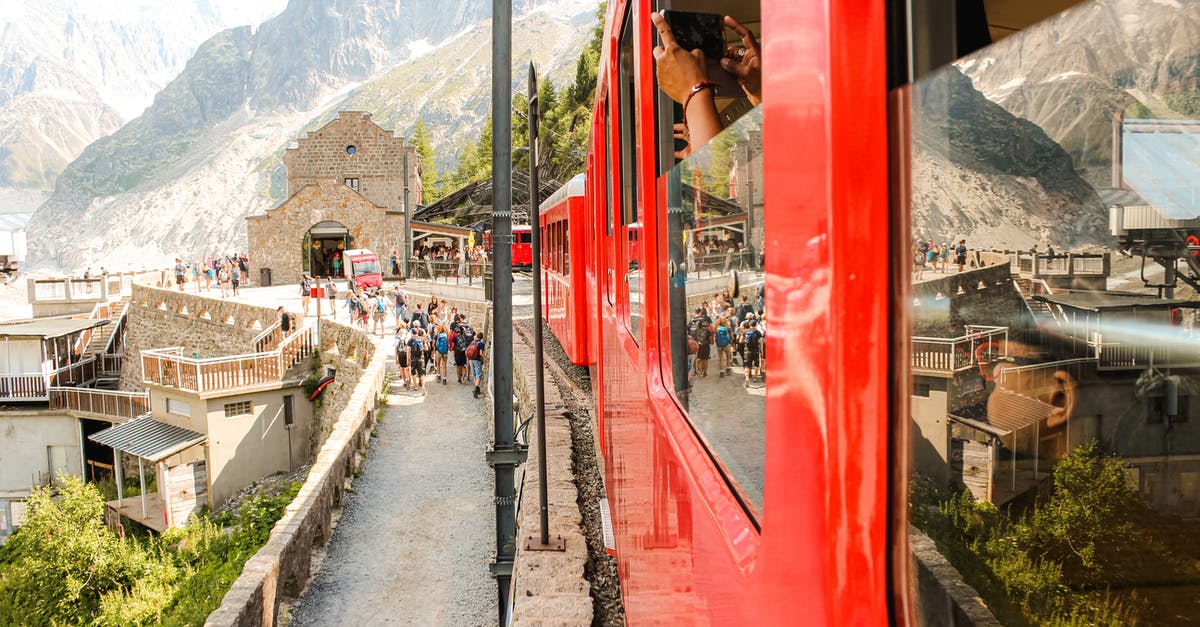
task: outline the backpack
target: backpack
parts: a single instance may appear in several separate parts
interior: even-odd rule
[[[478,342],[471,342],[467,347],[465,351],[466,357],[470,360],[480,360],[480,350]]]
[[[701,318],[702,319],[694,319],[689,325],[690,336],[695,339],[698,344],[703,345],[709,343],[709,332],[705,320]]]
[[[464,351],[475,338],[475,332],[470,326],[465,324],[461,325],[455,337],[454,343],[456,351]]]
[[[716,342],[717,346],[722,348],[726,346],[730,343],[731,337],[729,330],[724,324],[717,327],[716,336]]]
[[[744,335],[744,341],[749,350],[755,351],[759,350],[760,338],[759,332],[755,329],[751,328],[746,331]]]
[[[381,296],[376,298],[376,311],[382,313],[386,311],[386,307],[384,299]]]
[[[410,347],[411,353],[415,356],[421,356],[424,352],[424,341],[418,336],[414,336],[410,343]]]
[[[449,344],[447,336],[444,332],[438,334],[436,341],[436,349],[438,353],[445,354],[449,351]]]

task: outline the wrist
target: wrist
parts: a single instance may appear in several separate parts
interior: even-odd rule
[[[716,88],[716,84],[710,81],[698,81],[689,89],[683,102],[683,117],[682,121],[685,127],[687,126],[687,119],[688,109],[692,102],[697,97],[703,92],[708,92],[709,97],[715,96]]]

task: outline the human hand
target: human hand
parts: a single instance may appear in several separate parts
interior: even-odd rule
[[[690,133],[688,127],[680,122],[673,125],[673,138],[677,140],[682,140],[688,144],[682,149],[674,152],[675,159],[685,159],[691,154]]]
[[[661,45],[655,46],[653,53],[656,63],[659,88],[677,103],[684,104],[693,86],[701,82],[707,81],[707,71],[703,52],[699,49],[687,51],[679,46],[667,21],[658,12],[652,12],[650,18],[662,41]]]
[[[758,42],[752,33],[745,27],[729,16],[724,16],[724,25],[740,34],[742,46],[731,46],[727,48],[725,58],[721,59],[721,67],[736,78],[753,105],[761,104],[761,54]]]

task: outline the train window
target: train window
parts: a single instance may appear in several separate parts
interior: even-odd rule
[[[637,167],[635,133],[639,116],[636,106],[634,31],[631,12],[627,12],[625,24],[620,38],[618,68],[618,99],[621,113],[619,117],[621,226],[624,235],[618,242],[624,277],[621,288],[628,301],[628,317],[626,322],[631,335],[636,342],[640,342],[641,328],[642,275],[637,232],[640,228],[638,210],[639,194],[637,178]]]
[[[893,94],[895,120],[912,135],[893,151],[907,175],[892,188],[910,191],[894,201],[903,230],[892,259],[902,270],[899,297],[909,322],[903,354],[911,386],[897,386],[907,407],[897,427],[911,434],[908,493],[909,522],[927,535],[1002,624],[1186,624],[1200,619],[1200,543],[1200,421],[1189,421],[1189,399],[1200,387],[1200,268],[1187,241],[1200,230],[1200,111],[1193,61],[1200,57],[1200,39],[1180,36],[1199,16],[1195,3],[1086,3],[1076,6],[922,76]],[[920,604],[946,606],[946,595]]]
[[[570,217],[566,221],[562,222],[563,229],[562,238],[563,273],[564,274],[570,274],[570,258],[569,251],[570,239],[568,231],[569,231]]]
[[[767,372],[771,365],[764,362],[766,342],[770,341],[768,304],[764,300],[766,275],[760,253],[763,241],[764,215],[762,173],[761,107],[756,107],[736,120],[707,145],[695,151],[665,174],[667,191],[665,212],[670,260],[666,269],[669,295],[669,363],[662,364],[671,374],[675,395],[735,491],[753,515],[762,511]]]

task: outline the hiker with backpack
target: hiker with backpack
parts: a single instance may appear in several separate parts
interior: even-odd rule
[[[477,335],[475,339],[468,344],[465,350],[465,355],[468,361],[471,376],[474,385],[473,396],[478,399],[482,394],[480,385],[482,377],[482,362],[485,346],[483,341]]]
[[[368,306],[371,311],[371,319],[372,321],[371,334],[377,334],[382,337],[384,333],[385,320],[387,308],[387,300],[382,293],[376,292],[373,296],[368,299]]]
[[[714,337],[717,351],[719,376],[722,378],[732,373],[732,343],[733,336],[731,322],[728,316],[721,314],[714,323],[715,332]]]
[[[447,385],[447,363],[450,346],[449,334],[451,333],[449,328],[444,322],[437,326],[436,334],[433,341],[434,347],[434,356],[435,372],[443,385]]]
[[[407,325],[396,329],[395,336],[395,340],[396,362],[399,370],[400,378],[404,385],[405,389],[409,389],[411,382],[411,371],[409,367],[409,343],[412,337],[411,331]]]
[[[757,318],[754,313],[750,313],[742,324],[740,332],[742,351],[742,359],[745,375],[744,387],[750,387],[750,382],[760,380],[761,374],[761,360],[763,337],[762,329],[757,325]]]
[[[694,374],[706,379],[708,362],[711,357],[711,328],[712,320],[702,307],[697,306],[694,315],[688,324],[688,332],[690,337],[696,341],[697,347]]]
[[[407,294],[397,286],[393,288],[392,296],[393,304],[394,322],[397,329],[401,328],[401,326],[406,326],[408,316],[407,305]]]
[[[474,341],[476,337],[476,333],[472,327],[468,324],[465,314],[460,316],[457,329],[454,333],[453,343],[454,349],[454,360],[459,384],[468,383],[468,378],[466,349],[469,344]]]
[[[409,364],[414,389],[419,389],[423,396],[426,392],[425,385],[425,369],[426,339],[425,330],[417,323],[413,323],[412,336],[408,342],[409,354]]]

